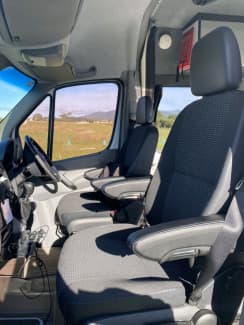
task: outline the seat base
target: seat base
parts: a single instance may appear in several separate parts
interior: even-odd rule
[[[131,313],[110,316],[106,316],[101,318],[97,318],[90,320],[85,323],[87,325],[92,325],[96,324],[103,325],[110,325],[114,324],[118,325],[131,324],[135,325],[154,324],[164,324],[168,325],[171,324],[190,325],[188,324],[197,325],[201,324],[210,325],[217,325],[218,321],[216,316],[210,311],[206,309],[200,310],[195,306],[185,304],[184,306],[158,310],[146,311]],[[196,319],[198,320],[193,319],[201,312],[201,316]]]
[[[58,206],[57,211],[57,215],[58,221],[62,227],[66,229],[69,234],[88,228],[113,223],[112,217],[110,216],[113,204],[112,201],[110,204],[104,200],[99,193],[95,192],[87,193],[74,192],[69,194],[62,198]]]
[[[65,318],[72,323],[78,323],[92,318],[141,311],[164,309],[181,306],[185,304],[185,289],[181,282],[169,280],[168,276],[158,263],[145,260],[134,255],[127,246],[126,241],[129,234],[138,229],[137,227],[126,224],[118,224],[114,225],[107,225],[84,230],[68,238],[63,247],[58,265],[57,288],[57,293],[60,306]]]

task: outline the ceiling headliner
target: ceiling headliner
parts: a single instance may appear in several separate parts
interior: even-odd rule
[[[192,4],[192,0],[163,0],[159,1],[153,0],[125,0],[121,1],[115,0],[84,0],[80,13],[77,18],[75,26],[71,34],[66,41],[69,46],[67,57],[68,63],[72,65],[73,69],[68,72],[67,65],[64,75],[58,74],[57,81],[62,81],[74,78],[81,79],[83,71],[85,74],[92,66],[96,66],[96,75],[92,77],[97,79],[108,78],[120,78],[122,71],[135,70],[138,51],[138,44],[141,37],[145,37],[142,27],[142,23],[150,4],[155,3],[159,3],[157,10],[152,14],[158,26],[174,28],[182,28],[194,16],[200,12],[244,16],[244,4],[243,0],[219,0],[204,7],[198,7]],[[15,65],[22,70],[29,73],[28,67],[21,64],[22,58],[20,52],[20,48],[6,43],[0,39],[0,51]],[[55,79],[56,69],[42,68],[42,79]],[[54,28],[58,28],[58,26],[61,22],[57,19],[54,23]],[[38,67],[33,74],[38,75]],[[47,47],[51,44],[43,44],[42,47]],[[38,28],[38,26],[29,26],[29,28]],[[66,0],[59,0],[61,5]],[[72,76],[72,71],[75,72],[76,76]],[[23,25],[30,22],[23,21]],[[19,0],[7,0],[10,1],[21,1]],[[48,7],[46,11],[48,14]]]

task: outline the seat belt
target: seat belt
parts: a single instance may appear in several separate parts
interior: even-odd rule
[[[229,255],[235,250],[238,240],[243,232],[244,226],[244,190],[242,193],[240,190],[244,183],[244,178],[241,178],[236,185],[233,192],[231,201],[228,209],[226,215],[225,220],[223,226],[214,243],[209,253],[206,258],[205,265],[201,273],[196,286],[193,291],[190,297],[189,302],[194,305],[198,302],[202,295],[203,290],[219,271],[223,265]]]

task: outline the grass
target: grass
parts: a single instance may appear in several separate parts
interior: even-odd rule
[[[108,145],[112,134],[113,124],[109,122],[100,123],[96,122],[86,124],[81,122],[71,121],[64,121],[56,120],[55,123],[53,149],[53,160],[61,160],[67,158],[90,154],[104,150]],[[24,136],[29,135],[35,139],[46,152],[47,147],[48,121],[38,121],[28,120],[20,127],[20,135],[23,143]],[[163,128],[159,128],[159,139],[157,147],[157,151],[161,152],[169,133],[170,129]]]
[[[169,128],[158,128],[159,134],[159,138],[157,146],[157,151],[161,153],[162,151],[169,134],[170,130]]]

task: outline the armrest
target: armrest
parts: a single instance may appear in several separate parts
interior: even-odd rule
[[[103,172],[103,168],[97,168],[99,169],[93,168],[95,169],[91,169],[85,172],[84,174],[84,178],[90,181],[98,179],[102,172]]]
[[[103,186],[104,186],[113,182],[118,181],[122,181],[126,180],[126,178],[122,176],[110,176],[112,177],[107,177],[98,179],[91,181],[91,185],[93,186],[95,190],[100,191],[102,190]]]
[[[126,178],[123,180],[116,180],[110,183],[102,185],[101,192],[102,190],[103,194],[112,199],[118,199],[116,200],[127,199],[138,199],[144,196],[147,189],[149,185],[151,180],[150,176],[146,177],[130,178]]]
[[[194,218],[163,223],[140,230],[133,233],[127,238],[127,243],[136,255],[150,260],[157,261],[160,263],[173,260],[182,259],[205,255],[208,253],[224,223],[224,218],[218,215],[212,215],[214,216]]]

